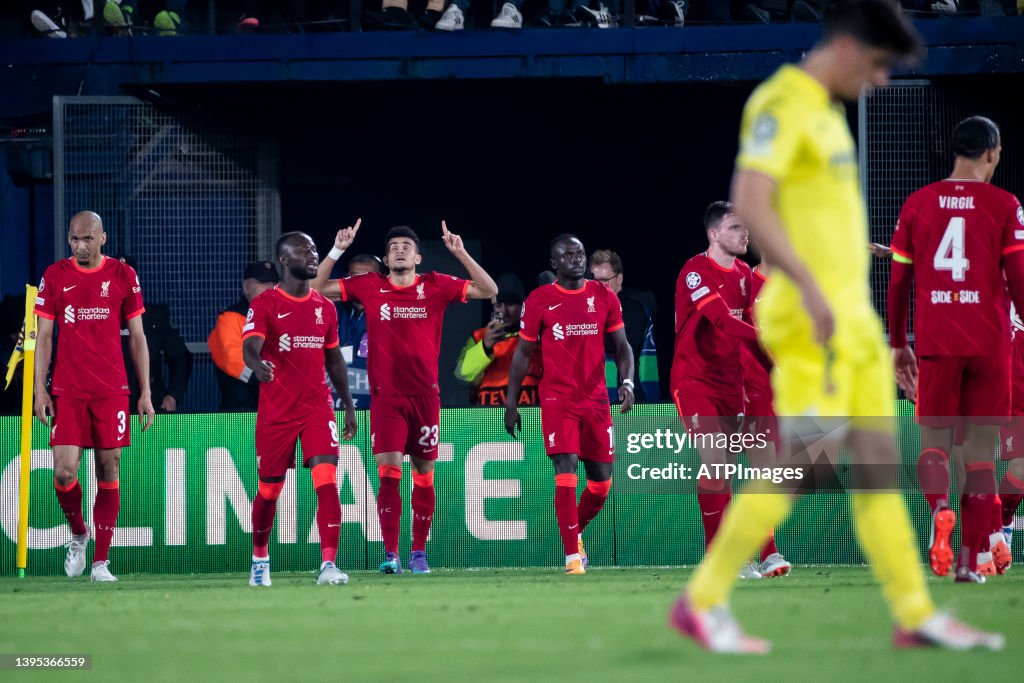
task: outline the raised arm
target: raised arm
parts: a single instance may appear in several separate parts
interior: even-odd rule
[[[465,248],[461,237],[447,229],[446,223],[442,220],[442,238],[446,246],[459,262],[464,266],[468,273],[471,281],[466,293],[467,299],[488,299],[496,295],[498,291],[497,285],[487,272],[469,255]]]
[[[310,282],[311,286],[327,298],[337,301],[341,298],[338,282],[330,279],[332,269],[344,252],[353,242],[361,224],[361,217],[353,225],[342,229],[337,232],[332,249],[326,254],[318,267],[316,278]]]

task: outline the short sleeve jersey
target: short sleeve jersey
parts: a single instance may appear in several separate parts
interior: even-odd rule
[[[904,203],[892,240],[893,259],[913,267],[915,294],[915,351],[923,356],[968,356],[987,355],[995,351],[1009,353],[1009,301],[1002,269],[1003,255],[1024,249],[1024,209],[1013,194],[986,183],[962,180],[944,180],[927,186],[911,194]]]
[[[524,303],[520,326],[520,338],[532,342],[541,341],[543,370],[539,385],[541,400],[552,398],[583,399],[608,402],[608,394],[605,382],[605,335],[624,327],[621,304],[617,295],[603,283],[587,280],[582,288],[575,290],[564,289],[557,282],[542,286],[531,292]]]
[[[368,347],[367,354],[367,370],[372,395],[410,396],[439,394],[438,369],[444,311],[448,305],[457,301],[466,302],[470,281],[453,276],[432,272],[417,276],[414,283],[406,287],[395,286],[384,274],[366,273],[338,280],[342,301],[358,300],[363,304],[366,314]]]
[[[59,335],[52,384],[52,393],[57,396],[90,399],[130,394],[124,362],[121,339],[122,322],[141,315],[144,311],[141,289],[137,275],[131,267],[116,259],[105,257],[96,269],[84,269],[72,258],[62,260],[47,268],[41,281],[35,305],[35,315],[54,321]]]
[[[856,353],[877,341],[880,328],[872,303],[869,284],[868,226],[859,182],[856,149],[848,127],[844,106],[832,100],[826,89],[803,69],[787,64],[756,88],[746,104],[742,119],[737,168],[769,176],[776,184],[774,207],[781,219],[789,243],[815,279],[834,311],[836,326],[833,344],[841,346],[848,353]],[[768,345],[813,343],[813,325],[802,304],[798,288],[784,273],[778,272],[765,287],[758,309],[759,332]]]
[[[751,271],[749,266],[738,258],[729,270],[718,264],[705,252],[688,259],[677,277],[675,299],[676,333],[672,372],[672,383],[694,379],[708,385],[725,396],[742,393],[743,369],[741,361],[741,339],[722,330],[701,313],[701,309],[720,298],[735,318],[742,319],[751,304]]]
[[[299,416],[332,408],[331,395],[325,372],[325,349],[339,346],[336,307],[318,292],[311,291],[303,298],[294,298],[276,286],[262,293],[252,300],[243,331],[243,340],[252,337],[261,337],[265,340],[259,356],[274,365],[274,380],[260,385],[258,412],[258,418],[268,423],[288,422]]]

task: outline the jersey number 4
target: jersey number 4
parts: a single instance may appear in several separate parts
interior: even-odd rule
[[[955,217],[950,219],[933,258],[933,266],[936,271],[951,271],[951,278],[957,282],[966,280],[966,272],[969,268],[969,261],[966,257],[964,248],[965,234],[965,219],[961,217]]]

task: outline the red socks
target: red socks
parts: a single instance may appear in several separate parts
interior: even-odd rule
[[[576,554],[578,550],[579,519],[577,509],[576,490],[578,479],[576,474],[555,474],[555,483],[554,506],[560,533],[566,555]]]
[[[768,540],[763,547],[761,552],[760,559],[763,562],[770,555],[778,552],[774,537],[774,531],[771,531]]]
[[[269,557],[269,539],[273,525],[277,502],[284,485],[283,481],[270,483],[259,481],[257,494],[254,500],[251,514],[253,534],[253,556],[261,558]]]
[[[380,483],[377,501],[378,514],[383,539],[386,552],[398,553],[402,505],[400,486],[402,471],[401,467],[388,465],[378,465],[378,472]]]
[[[411,504],[413,516],[413,532],[412,551],[424,551],[426,542],[429,535],[436,502],[434,484],[434,471],[421,474],[413,472],[412,476],[414,484],[411,496]]]
[[[119,511],[120,502],[118,481],[109,482],[99,481],[97,494],[93,510],[93,520],[95,528],[95,541],[94,562],[102,562],[107,560],[110,546]]]
[[[966,477],[964,491],[961,501],[962,518],[961,523],[962,537],[961,552],[958,569],[966,564],[971,571],[976,571],[977,567],[976,553],[987,549],[995,492],[994,462],[978,462],[966,464]]]
[[[611,487],[612,481],[611,479],[604,481],[598,481],[588,480],[587,485],[580,498],[577,508],[577,513],[579,528],[577,533],[581,533],[600,511],[605,503]]]
[[[54,487],[59,504],[71,528],[73,534],[79,536],[86,535],[88,531],[84,519],[82,508],[82,501],[83,493],[79,482],[76,478],[72,483],[62,487],[54,479]]]
[[[944,450],[936,448],[929,448],[922,451],[917,464],[917,470],[920,487],[926,499],[933,514],[938,509],[948,507],[949,473],[949,456]]]
[[[328,463],[321,463],[314,466],[311,471],[313,483],[317,497],[316,519],[319,533],[322,558],[323,562],[335,562],[340,538],[341,514],[340,499],[336,479],[336,465]]]
[[[697,488],[697,497],[704,529],[705,541],[705,548],[709,547],[721,523],[725,510],[731,499],[731,489],[724,480],[698,479]]]
[[[999,490],[999,497],[1001,500],[1001,525],[1005,527],[1010,525],[1013,520],[1021,500],[1024,499],[1024,482],[1014,477],[1012,473],[1008,471],[1005,475],[1001,483]]]

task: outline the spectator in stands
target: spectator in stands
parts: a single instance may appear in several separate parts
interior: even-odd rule
[[[71,22],[84,18],[91,19],[93,10],[92,0],[85,2],[79,2],[75,0],[36,0],[32,3],[33,9],[30,14],[30,20],[33,27],[42,35],[52,38],[67,38]]]
[[[408,11],[408,0],[382,0],[382,6],[380,11],[370,11],[366,13],[374,20],[386,28],[394,30],[409,30],[417,28],[417,22]],[[424,26],[428,28],[434,28],[441,18],[444,8],[445,0],[427,0],[426,8],[420,22]]]
[[[583,26],[603,28],[610,28],[617,25],[615,12],[621,5],[621,0],[593,0],[597,8],[591,9],[589,0],[570,0],[570,7],[566,13],[566,0],[548,0],[548,12],[535,18],[538,24],[549,26]],[[471,4],[471,0],[453,0],[434,26],[437,30],[451,31],[462,30],[465,25],[465,15]],[[491,28],[520,29],[523,25],[522,11],[525,0],[509,0],[502,5],[497,16],[490,23]],[[605,5],[606,1],[612,8]]]
[[[657,309],[653,293],[623,288],[623,262],[615,251],[601,249],[594,252],[590,258],[589,267],[594,279],[605,284],[617,294],[621,303],[626,335],[634,354],[634,364],[638,380],[635,392],[637,402],[656,402],[660,400],[660,390],[654,331],[654,313]],[[611,400],[617,400],[617,389],[622,383],[618,377],[613,352],[608,348],[606,355],[606,376],[609,380],[608,390]]]
[[[361,301],[356,300],[349,302],[341,302],[337,303],[338,315],[339,339],[341,351],[348,368],[348,385],[356,409],[367,409],[370,405],[371,397],[367,371],[367,356],[368,346],[366,332],[366,319],[364,307]],[[358,254],[349,261],[347,273],[349,277],[370,272],[383,272],[383,264],[378,257],[367,254]],[[332,391],[335,407],[339,409],[344,407],[340,396]]]
[[[193,358],[184,341],[172,323],[168,306],[147,298],[142,318],[150,358],[150,388],[156,409],[161,412],[179,412],[191,376]],[[128,377],[130,395],[129,406],[137,405],[140,391],[130,351],[127,321],[122,321],[121,335],[123,356]],[[134,258],[121,256],[120,260],[139,272]]]
[[[473,332],[460,353],[455,370],[455,377],[470,384],[476,394],[473,402],[482,406],[504,406],[508,383],[508,375],[512,359],[519,342],[519,332],[524,296],[523,284],[512,274],[505,274],[498,279],[498,292],[492,303],[492,317],[488,325]],[[519,405],[538,405],[537,387],[541,373],[540,353],[534,352],[517,401]]]
[[[185,14],[186,0],[167,0],[159,4],[164,7],[152,16],[152,25],[158,35],[166,36],[177,35],[183,25]],[[137,9],[140,0],[106,0],[103,10],[103,17],[106,24],[113,27],[127,29],[140,25],[141,19]],[[154,8],[149,8],[150,13]]]
[[[237,301],[218,316],[216,325],[208,338],[209,349],[216,368],[216,373],[221,396],[220,411],[252,412],[257,409],[259,392],[257,380],[242,358],[242,329],[245,324],[249,308],[249,302],[258,295],[280,281],[275,265],[268,261],[258,261],[248,265],[243,273],[242,287],[243,293]]]

